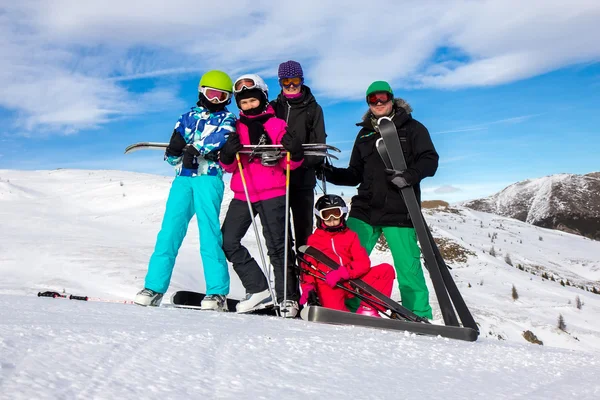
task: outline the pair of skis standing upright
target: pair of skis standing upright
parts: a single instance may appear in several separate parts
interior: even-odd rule
[[[429,272],[442,314],[445,326],[433,324],[380,293],[359,279],[350,280],[350,287],[338,284],[338,286],[377,308],[386,308],[389,319],[380,319],[309,305],[302,310],[301,317],[306,320],[334,324],[346,324],[405,331],[421,334],[447,337],[460,340],[475,341],[479,333],[479,329],[445,263],[422,214],[413,188],[409,186],[401,190],[417,235],[425,261],[425,265]],[[378,120],[378,129],[381,137],[377,142],[377,149],[387,168],[403,171],[407,166],[396,127],[390,118],[383,117]],[[325,278],[303,255],[307,255],[336,270],[339,265],[317,249],[309,246],[300,246],[298,258],[308,267],[302,271],[319,279]],[[191,292],[177,292],[172,299],[173,303],[188,307],[201,300],[202,295]],[[337,158],[326,151],[328,150],[340,151],[333,146],[320,144],[305,145],[305,154]],[[262,155],[273,150],[280,153],[276,157],[286,154],[277,145],[269,147],[245,146],[241,153]],[[256,224],[253,219],[253,225],[259,248],[264,270],[271,292],[270,275],[264,256]],[[289,152],[287,156],[286,181],[286,216],[285,226],[289,226]],[[164,148],[166,144],[156,143],[140,143],[127,147],[126,153],[142,148]],[[245,191],[247,190],[241,165],[238,154],[237,159]],[[285,243],[288,243],[289,228],[285,230]],[[285,268],[284,285],[287,289],[287,268]],[[287,261],[287,254],[283,257]],[[324,192],[326,187],[323,181]]]

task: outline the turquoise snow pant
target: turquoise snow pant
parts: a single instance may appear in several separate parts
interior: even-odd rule
[[[168,198],[161,228],[157,238],[154,252],[151,256],[145,281],[145,287],[159,293],[165,293],[168,288],[179,249],[187,232],[188,224],[195,213],[199,230],[200,250],[206,284],[206,294],[228,295],[230,286],[230,280],[226,258],[222,249],[222,237],[219,216],[224,190],[224,185],[221,176],[200,175],[192,177],[178,176],[174,179]]]

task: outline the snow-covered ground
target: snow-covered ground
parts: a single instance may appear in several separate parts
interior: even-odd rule
[[[600,242],[524,224],[518,221],[457,207],[459,214],[436,211],[426,215],[435,235],[449,238],[474,253],[464,264],[454,264],[453,274],[483,333],[475,344],[361,328],[328,326],[266,317],[225,314],[166,308],[150,309],[124,304],[83,302],[35,297],[38,291],[50,289],[109,299],[131,299],[142,286],[147,264],[159,228],[171,178],[118,171],[86,171],[76,170],[30,171],[0,170],[0,399],[59,398],[233,398],[237,399],[280,398],[364,398],[373,399],[430,397],[450,399],[479,398],[501,399],[596,398],[600,395],[600,296],[573,286],[560,286],[560,280],[600,289]],[[197,230],[193,221],[177,262],[169,294],[178,289],[203,290]],[[530,329],[545,345],[528,344],[521,333]],[[232,298],[241,296],[244,292],[232,270]],[[389,254],[375,251],[373,262],[389,261]],[[557,329],[558,314],[563,315],[567,333]],[[540,271],[537,275],[517,269],[517,264]],[[494,241],[495,257],[488,254],[492,244],[489,235],[498,234]],[[254,250],[251,229],[244,241]],[[554,276],[556,281],[541,279],[542,271]],[[437,319],[440,313],[432,290],[432,301]],[[516,302],[511,295],[513,284],[520,295]],[[228,191],[223,206],[223,216],[231,195]],[[508,251],[513,267],[504,261]],[[577,295],[584,306],[576,308]]]

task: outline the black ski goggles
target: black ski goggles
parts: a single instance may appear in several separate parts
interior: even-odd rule
[[[367,103],[370,105],[376,105],[380,103],[384,104],[392,100],[392,94],[388,92],[377,92],[371,94],[367,96]]]

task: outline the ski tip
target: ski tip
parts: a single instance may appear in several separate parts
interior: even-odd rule
[[[298,248],[299,253],[300,252],[303,253],[307,252],[305,251],[310,247],[307,245],[303,245]]]
[[[390,117],[386,116],[382,117],[380,117],[377,121],[378,126],[380,124],[381,124],[382,121],[386,120],[392,122],[392,119]]]

